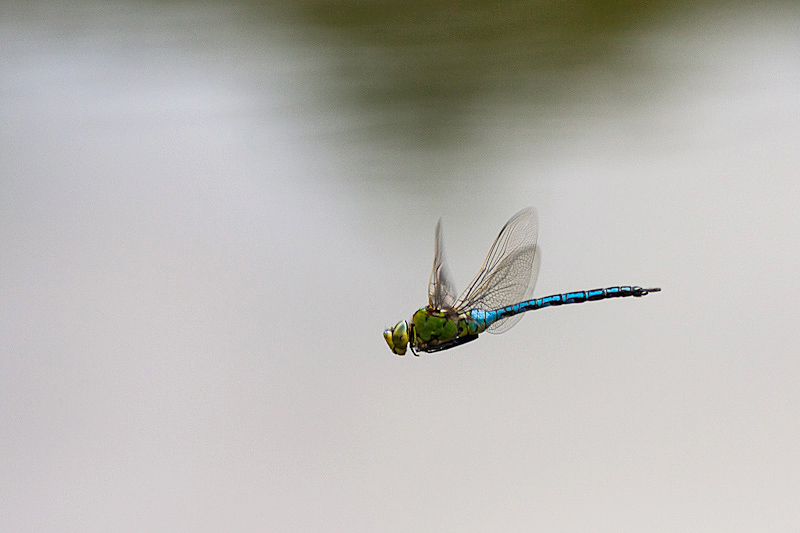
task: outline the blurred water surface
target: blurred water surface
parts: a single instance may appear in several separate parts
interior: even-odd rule
[[[0,411],[0,530],[399,530],[795,530],[799,525],[800,370],[797,322],[800,151],[800,10],[792,3],[771,2],[752,7],[721,3],[325,2],[214,5],[194,2],[30,3],[0,1]],[[443,217],[448,258],[461,286],[471,278],[504,220],[527,204],[539,207],[544,258],[536,295],[621,284],[660,285],[665,292],[645,298],[534,312],[511,331],[433,356],[396,358],[386,348],[380,332],[425,303],[436,219]]]

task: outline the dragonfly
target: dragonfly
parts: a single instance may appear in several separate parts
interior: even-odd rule
[[[408,348],[416,355],[420,352],[436,352],[453,348],[474,340],[483,332],[495,334],[504,333],[518,323],[524,313],[542,308],[622,297],[640,297],[662,290],[658,288],[644,288],[637,286],[619,286],[558,294],[531,300],[540,265],[541,252],[537,244],[538,228],[538,215],[535,208],[528,207],[515,214],[501,229],[478,273],[458,298],[444,256],[441,220],[437,223],[435,234],[435,247],[434,260],[428,288],[428,305],[417,310],[410,320],[404,320],[383,331],[384,339],[393,353],[400,356],[405,355]]]

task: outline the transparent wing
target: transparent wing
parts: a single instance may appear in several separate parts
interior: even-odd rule
[[[445,262],[441,224],[441,220],[439,220],[436,227],[435,236],[435,250],[434,261],[429,283],[429,305],[433,308],[437,309],[452,308],[455,301],[456,293],[450,272]]]
[[[538,216],[536,210],[531,207],[522,210],[513,216],[501,230],[494,242],[479,272],[455,303],[454,307],[460,312],[468,311],[474,309],[493,310],[529,299],[534,289],[540,263],[540,252],[536,244],[538,232]],[[501,333],[513,327],[521,318],[521,314],[497,322],[487,329],[490,333]]]
[[[506,303],[502,303],[497,307],[500,307],[527,300],[531,298],[534,290],[541,260],[541,249],[538,245],[534,247],[533,254],[534,254],[532,267],[527,267],[529,270],[528,276],[529,281],[527,289],[521,291],[520,295],[511,297]],[[491,325],[487,330],[491,334],[499,334],[508,330],[518,323],[522,318],[524,314],[519,314],[514,316],[498,321]],[[515,265],[518,269],[520,265],[528,263],[528,259],[522,260],[521,258],[516,261]]]

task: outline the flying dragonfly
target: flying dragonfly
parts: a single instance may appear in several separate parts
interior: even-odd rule
[[[444,257],[441,221],[436,225],[434,262],[428,286],[429,305],[416,311],[410,321],[404,320],[384,330],[383,335],[392,352],[404,356],[409,346],[415,356],[418,352],[436,352],[452,348],[474,340],[483,332],[498,334],[507,331],[517,323],[525,312],[547,307],[622,297],[641,297],[662,289],[633,286],[620,286],[559,294],[531,300],[540,264],[540,252],[537,246],[538,216],[535,208],[530,207],[517,212],[501,229],[477,275],[458,298]]]

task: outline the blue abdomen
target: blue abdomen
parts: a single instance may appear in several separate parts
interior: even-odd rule
[[[580,303],[620,297],[640,297],[652,292],[656,292],[661,289],[646,289],[636,286],[620,286],[584,291],[578,291],[554,295],[532,300],[528,300],[514,304],[492,311],[479,311],[475,310],[471,312],[473,320],[480,322],[485,330],[499,320],[511,317],[532,310],[553,306]]]

